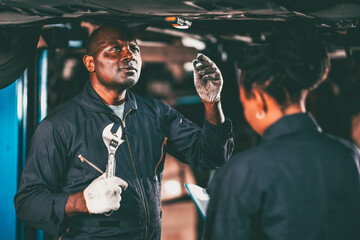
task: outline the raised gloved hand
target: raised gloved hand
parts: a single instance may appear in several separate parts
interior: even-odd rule
[[[83,192],[84,197],[89,213],[100,214],[106,213],[112,210],[118,210],[120,207],[121,195],[122,191],[128,187],[128,183],[118,177],[114,177],[106,178],[104,174],[94,180]]]
[[[194,73],[194,81],[195,87],[198,93],[202,100],[206,102],[213,103],[220,101],[220,94],[222,89],[223,83],[223,79],[220,71],[214,62],[212,62],[209,58],[202,54],[198,54],[197,58],[193,61]]]

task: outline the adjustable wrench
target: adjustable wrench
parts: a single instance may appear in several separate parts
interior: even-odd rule
[[[122,135],[122,129],[120,125],[116,126],[115,125],[115,129],[117,127],[118,128],[114,130],[114,123],[111,123],[104,128],[102,135],[103,140],[107,148],[108,152],[108,161],[105,173],[106,178],[107,178],[115,176],[116,164],[115,154],[120,144],[121,144],[125,141],[121,139]],[[109,216],[111,215],[113,211],[108,212],[110,213],[105,213],[105,216]]]
[[[114,124],[115,123],[111,123],[104,128],[102,135],[103,140],[107,148],[108,152],[108,161],[106,169],[106,178],[110,177],[115,176],[116,165],[115,154],[120,144],[121,144],[125,141],[121,139],[122,135],[122,127],[119,125],[117,129],[113,130]]]

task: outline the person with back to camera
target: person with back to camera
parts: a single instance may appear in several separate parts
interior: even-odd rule
[[[233,156],[228,163],[217,171],[208,188],[210,196],[204,239],[209,240],[237,240],[248,239],[265,240],[269,239],[286,240],[360,240],[360,200],[359,149],[351,143],[339,138],[323,133],[310,113],[305,111],[305,99],[308,91],[318,86],[326,77],[329,70],[329,59],[324,45],[316,28],[308,21],[297,19],[288,22],[280,24],[275,28],[268,45],[255,47],[242,58],[240,84],[240,99],[243,105],[245,118],[256,132],[262,136],[262,140],[258,146]]]
[[[102,26],[93,32],[87,43],[87,53],[83,58],[90,80],[85,86],[82,92],[50,114],[39,124],[33,137],[26,165],[23,171],[18,192],[15,197],[15,206],[18,217],[27,223],[53,234],[55,239],[69,240],[74,239],[159,240],[161,233],[161,206],[160,199],[162,172],[164,167],[165,153],[168,152],[180,160],[198,169],[214,169],[228,160],[233,150],[232,128],[230,120],[225,118],[221,107],[220,96],[223,80],[219,70],[213,62],[204,55],[199,55],[194,61],[194,78],[195,88],[204,102],[206,121],[201,129],[168,105],[158,100],[135,95],[128,89],[136,84],[139,79],[142,61],[139,46],[130,29],[124,26]]]

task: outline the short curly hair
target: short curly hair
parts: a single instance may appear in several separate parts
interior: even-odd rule
[[[242,57],[240,64],[243,76],[241,85],[245,87],[245,91],[249,97],[252,87],[258,87],[271,96],[277,101],[279,105],[285,107],[290,104],[299,101],[304,90],[310,90],[315,88],[325,79],[324,77],[329,68],[329,60],[326,48],[318,28],[312,22],[307,19],[295,18],[297,19],[291,19],[275,26],[267,44],[255,46],[247,49]]]

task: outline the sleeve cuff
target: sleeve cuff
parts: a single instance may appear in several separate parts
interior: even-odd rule
[[[217,136],[224,139],[228,139],[233,137],[233,129],[232,122],[229,118],[225,118],[225,122],[218,125],[215,125],[211,124],[205,117],[204,126],[204,127],[206,130],[211,132]]]
[[[60,224],[63,222],[65,215],[65,209],[66,205],[69,195],[69,193],[58,193],[54,199],[53,211],[57,217],[58,221],[57,223]]]

